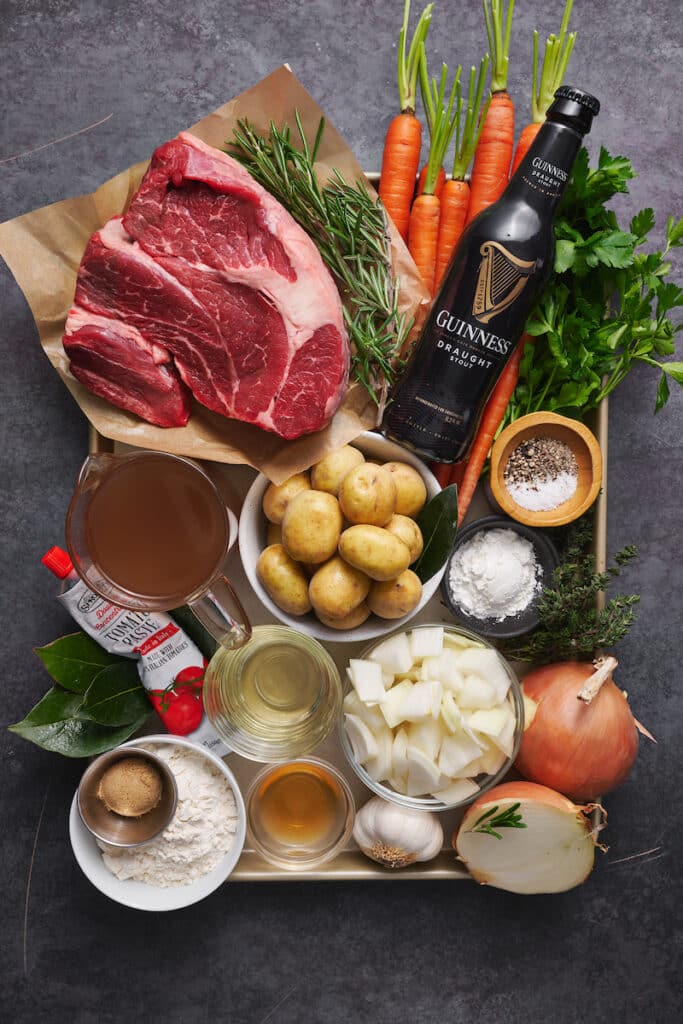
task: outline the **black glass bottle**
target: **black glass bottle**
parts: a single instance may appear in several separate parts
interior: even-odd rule
[[[459,462],[467,455],[486,401],[512,353],[551,270],[554,256],[553,220],[583,138],[599,110],[599,102],[589,94],[565,85],[558,89],[543,126],[500,199],[476,217],[463,233],[406,369],[394,391],[380,430],[430,460],[445,463]]]

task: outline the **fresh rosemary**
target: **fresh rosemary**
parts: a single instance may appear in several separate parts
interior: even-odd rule
[[[502,836],[495,829],[508,827],[522,829],[527,827],[523,821],[521,813],[517,813],[520,803],[518,802],[511,805],[502,812],[497,813],[499,809],[497,805],[484,812],[477,820],[468,832],[487,834],[501,840]]]
[[[268,137],[260,137],[248,120],[239,120],[228,146],[230,154],[242,164],[261,185],[277,198],[313,240],[334,277],[342,297],[345,320],[352,348],[351,371],[381,410],[388,389],[403,365],[399,355],[413,323],[398,311],[398,288],[392,277],[386,217],[382,206],[361,180],[349,185],[336,169],[326,184],[320,185],[314,167],[326,123],[321,119],[312,147],[308,142],[297,112],[295,118],[301,144],[300,150],[292,143],[289,126],[278,127],[271,121]]]
[[[543,590],[537,603],[540,625],[525,637],[504,642],[501,646],[507,658],[538,663],[593,656],[598,649],[612,647],[629,632],[634,616],[634,606],[640,599],[638,595],[618,595],[610,599],[600,611],[596,610],[596,598],[637,554],[636,547],[630,544],[615,555],[614,563],[602,573],[595,573],[592,549],[592,525],[589,517],[582,517],[569,531],[565,550],[560,565],[554,570],[552,585]]]

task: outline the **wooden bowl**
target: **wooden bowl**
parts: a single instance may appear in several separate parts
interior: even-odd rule
[[[490,482],[494,498],[506,514],[517,521],[533,527],[554,527],[564,525],[577,519],[593,504],[599,492],[602,480],[602,456],[599,444],[592,432],[583,423],[549,412],[538,412],[522,417],[511,424],[502,432],[493,445],[491,454]],[[504,474],[507,462],[513,450],[525,440],[543,436],[559,440],[569,446],[576,460],[578,471],[578,485],[571,498],[552,509],[543,511],[528,510],[514,501],[504,482]]]

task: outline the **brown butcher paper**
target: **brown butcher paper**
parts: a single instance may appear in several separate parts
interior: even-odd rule
[[[0,250],[30,305],[43,349],[91,424],[105,437],[131,445],[176,453],[200,459],[251,465],[278,482],[316,462],[322,456],[376,425],[377,408],[360,385],[352,382],[341,405],[327,429],[289,442],[249,424],[221,417],[194,401],[189,423],[183,428],[159,428],[94,396],[71,375],[61,340],[68,312],[73,300],[78,269],[88,238],[110,218],[123,212],[139,185],[147,165],[141,162],[111,178],[92,194],[64,200],[0,225]],[[322,111],[287,66],[282,67],[193,126],[188,131],[219,149],[230,139],[238,118],[247,118],[265,135],[271,122],[294,125],[294,111],[298,110],[307,138],[314,139]],[[392,259],[399,286],[399,308],[419,324],[424,319],[429,299],[405,245],[392,227]],[[317,166],[323,178],[335,167],[349,181],[362,177],[362,169],[336,129],[327,120]],[[167,140],[154,139],[151,149]]]

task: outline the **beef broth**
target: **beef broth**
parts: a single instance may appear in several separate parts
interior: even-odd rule
[[[85,542],[95,567],[116,586],[141,599],[142,608],[146,597],[155,601],[168,599],[169,608],[196,594],[219,570],[227,549],[228,525],[226,511],[211,482],[190,463],[161,454],[150,453],[122,463],[108,473],[89,500],[85,515]]]

